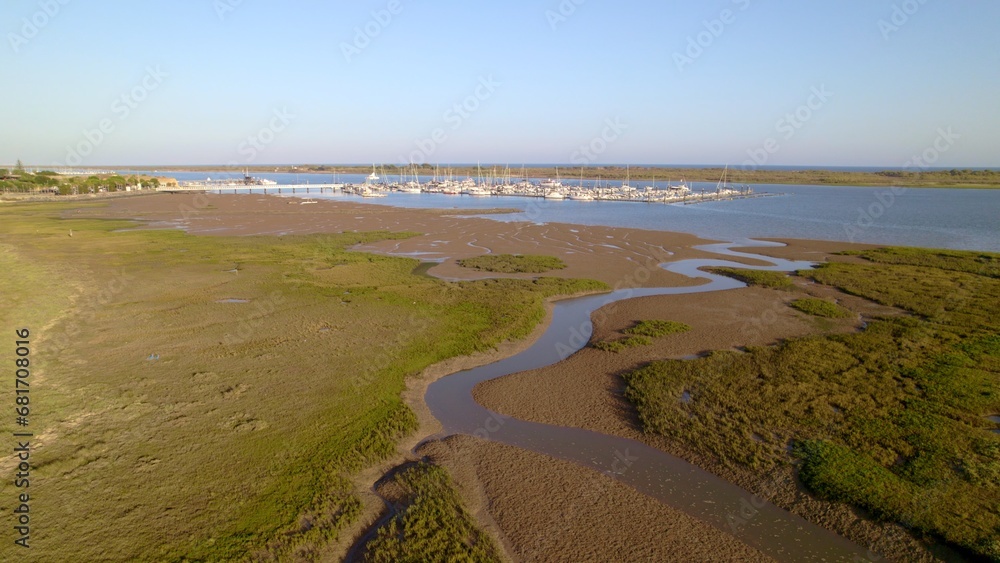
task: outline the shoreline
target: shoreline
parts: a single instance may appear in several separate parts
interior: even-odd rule
[[[877,171],[847,171],[820,167],[797,170],[745,170],[735,166],[728,172],[733,183],[754,185],[763,184],[870,187],[905,187],[935,189],[1000,189],[1000,172],[987,167],[978,167],[955,169],[957,174],[970,176],[969,181],[954,182],[950,169],[909,172],[888,167]],[[718,182],[724,171],[724,166],[688,166],[680,167],[636,166],[627,168],[623,165],[589,166],[582,171],[584,179],[620,179],[630,175],[632,180],[681,180],[697,182]],[[276,173],[322,175],[345,174],[371,174],[371,165],[304,165],[249,166],[250,173]],[[159,172],[243,172],[244,166],[237,169],[220,165],[186,166],[182,165],[115,168],[123,170],[155,170]],[[524,175],[535,178],[553,178],[558,175],[556,167],[524,166]],[[385,169],[388,175],[408,174],[410,167],[405,165],[382,164],[378,171]],[[477,166],[450,166],[454,175],[475,177],[478,173]],[[561,176],[570,180],[579,178],[581,170],[575,166],[560,167]],[[419,167],[421,175],[434,175],[434,166]],[[505,165],[482,165],[483,172],[503,169]],[[520,177],[522,168],[513,166],[509,168],[512,176]],[[441,172],[448,170],[448,166],[441,165]],[[970,178],[977,175],[989,178]]]

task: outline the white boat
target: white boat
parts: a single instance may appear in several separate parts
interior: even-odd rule
[[[571,192],[568,199],[579,201],[593,201],[594,199],[593,195],[583,190],[576,190],[578,191]]]
[[[539,183],[540,187],[547,191],[551,190],[555,190],[561,188],[562,186],[560,179],[559,180],[558,168],[556,168],[556,179],[547,179]]]
[[[556,190],[552,190],[545,193],[544,198],[547,199],[551,199],[560,200],[565,199],[565,195],[561,192]]]
[[[462,192],[463,194],[476,197],[481,197],[493,195],[490,191],[482,187],[475,186],[467,189]]]

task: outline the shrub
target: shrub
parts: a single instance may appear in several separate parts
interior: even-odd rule
[[[751,286],[757,286],[778,289],[787,289],[793,287],[792,282],[785,273],[772,271],[729,268],[711,268],[711,272],[736,279]]]
[[[502,254],[498,255],[487,255],[459,260],[458,264],[464,267],[477,270],[499,273],[542,273],[566,268],[566,264],[561,259],[552,256],[536,255],[521,255]]]
[[[604,351],[618,353],[629,348],[648,345],[652,343],[651,339],[645,336],[630,336],[623,339],[604,341],[594,344],[594,348]]]
[[[656,320],[644,320],[639,322],[634,326],[624,331],[627,334],[651,337],[662,337],[670,334],[687,332],[691,330],[690,326],[686,324],[674,321]]]
[[[790,303],[792,307],[804,313],[815,316],[827,318],[848,318],[853,316],[852,312],[837,304],[826,300],[814,298],[803,298]]]

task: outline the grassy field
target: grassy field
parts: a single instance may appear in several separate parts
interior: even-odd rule
[[[499,273],[543,273],[566,268],[566,264],[560,259],[556,257],[539,255],[516,255],[506,254],[494,255],[493,254],[458,260],[459,265],[468,268],[483,271]]]
[[[601,283],[547,278],[448,283],[415,274],[418,261],[346,251],[357,243],[410,236],[406,233],[353,233],[292,237],[193,237],[177,231],[133,231],[128,221],[62,219],[66,204],[22,204],[0,207],[0,283],[5,290],[0,312],[0,364],[12,365],[15,328],[32,329],[31,429],[32,438],[31,552],[3,542],[0,561],[166,561],[311,556],[322,551],[360,511],[350,478],[359,470],[394,453],[396,440],[414,429],[415,417],[400,400],[405,378],[440,360],[489,348],[505,339],[526,336],[543,317],[546,297],[607,289]],[[0,503],[7,512],[16,493],[11,479],[0,482]],[[14,416],[0,418],[0,432],[10,437]],[[13,383],[1,394],[5,403],[14,405]],[[12,475],[9,456],[2,471]]]
[[[482,532],[464,507],[446,471],[440,467],[425,463],[417,463],[394,475],[390,483],[383,485],[381,489],[394,505],[397,514],[378,530],[377,536],[366,545],[365,560],[374,563],[470,562],[503,562],[502,552],[491,537]]]
[[[801,481],[818,496],[851,504],[879,518],[901,523],[919,534],[946,542],[984,559],[1000,560],[1000,439],[985,416],[1000,413],[1000,254],[884,249],[857,253],[868,261],[861,264],[831,263],[800,274],[845,292],[906,311],[907,316],[871,320],[864,332],[797,338],[772,347],[751,347],[745,352],[718,352],[698,361],[658,361],[627,375],[627,396],[636,404],[644,429],[682,442],[725,463],[765,471],[779,464],[799,463]],[[691,401],[681,401],[683,393],[690,393]]]

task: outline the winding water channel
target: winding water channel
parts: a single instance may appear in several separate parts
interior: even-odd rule
[[[771,265],[753,266],[721,259],[696,259],[673,262],[662,266],[669,271],[709,281],[699,286],[633,289],[561,301],[555,304],[550,326],[531,347],[520,353],[494,363],[447,376],[429,385],[425,399],[433,414],[443,426],[443,435],[466,434],[480,437],[577,463],[601,472],[645,494],[718,528],[780,561],[823,561],[868,560],[867,550],[830,531],[813,524],[681,459],[636,441],[576,428],[556,426],[519,420],[494,413],[475,402],[471,391],[478,383],[513,373],[540,368],[557,363],[587,344],[592,328],[590,317],[594,311],[613,302],[634,297],[687,294],[735,289],[745,285],[735,280],[705,272],[699,268],[723,266],[781,271],[811,268],[813,263],[783,260],[731,250],[735,247],[782,245],[755,241],[698,246],[716,254],[760,260]]]

